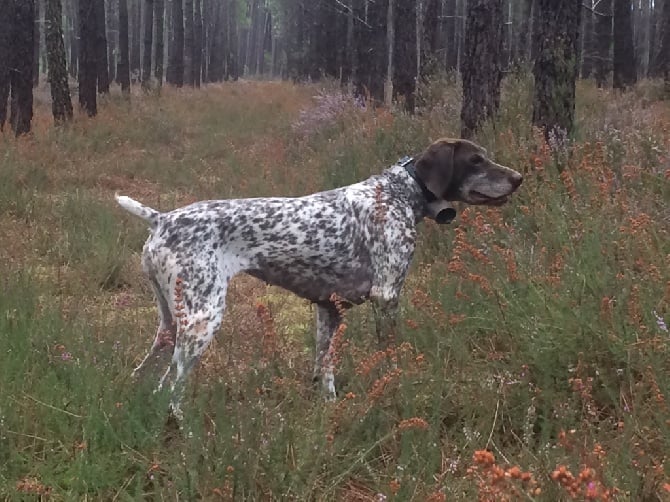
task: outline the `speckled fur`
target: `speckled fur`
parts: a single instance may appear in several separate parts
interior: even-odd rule
[[[127,197],[117,196],[119,205],[150,223],[151,233],[143,249],[142,264],[154,290],[159,308],[160,324],[152,349],[135,373],[167,346],[173,347],[172,362],[161,379],[159,389],[169,377],[171,381],[173,412],[179,416],[179,397],[184,378],[208,345],[220,326],[225,308],[227,284],[234,275],[243,272],[293,292],[317,305],[317,328],[315,378],[320,378],[325,391],[333,397],[335,393],[333,374],[328,355],[330,340],[340,321],[339,313],[330,300],[334,292],[348,307],[372,299],[378,318],[378,334],[393,330],[393,320],[400,292],[415,249],[416,225],[429,213],[424,190],[403,166],[396,165],[360,183],[299,198],[262,198],[203,201],[165,213],[160,213]],[[491,167],[464,174],[458,183],[487,176],[498,184],[506,176],[513,180],[490,197],[510,194],[520,185],[521,176],[510,169],[491,163]],[[455,171],[454,166],[427,166],[419,172],[431,189],[429,177],[448,171],[450,178]],[[443,147],[455,150],[462,141],[442,139]],[[175,305],[175,291],[179,279],[183,305]],[[449,200],[468,200],[462,193]],[[438,197],[447,199],[446,192]]]

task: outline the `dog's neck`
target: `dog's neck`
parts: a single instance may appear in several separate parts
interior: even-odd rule
[[[439,224],[448,224],[452,222],[456,215],[456,211],[450,202],[437,198],[427,187],[421,178],[417,174],[415,168],[415,159],[411,157],[405,157],[399,161],[399,165],[402,166],[419,187],[425,201],[426,215],[435,221]]]

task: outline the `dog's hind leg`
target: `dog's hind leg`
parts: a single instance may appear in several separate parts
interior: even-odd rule
[[[177,329],[176,320],[170,308],[170,305],[166,297],[166,292],[162,291],[156,279],[152,277],[150,280],[157,302],[159,315],[159,324],[156,335],[151,348],[143,360],[134,370],[132,374],[133,377],[138,377],[152,366],[157,368],[166,353],[172,354],[175,344]]]

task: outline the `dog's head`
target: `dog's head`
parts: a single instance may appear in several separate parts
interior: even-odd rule
[[[519,172],[496,163],[488,158],[486,150],[472,142],[460,139],[441,139],[431,144],[423,153],[418,156],[415,165],[416,173],[426,187],[439,201],[461,201],[469,204],[498,206],[504,204],[512,193],[521,185],[523,178]]]

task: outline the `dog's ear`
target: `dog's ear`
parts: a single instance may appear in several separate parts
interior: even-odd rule
[[[441,139],[431,144],[419,157],[415,165],[415,170],[418,176],[434,196],[439,199],[443,198],[447,192],[453,176],[454,166],[454,153],[459,140]]]

